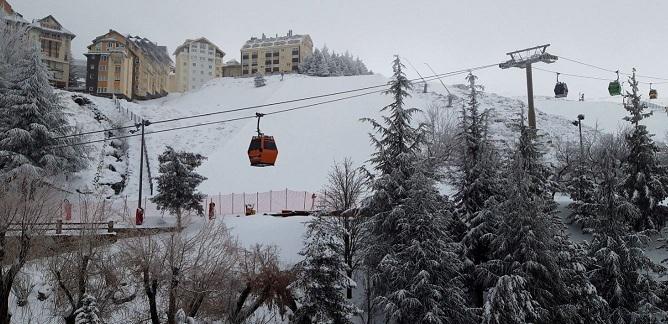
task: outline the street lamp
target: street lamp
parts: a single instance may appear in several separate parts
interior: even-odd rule
[[[580,148],[580,170],[579,174],[580,178],[579,193],[579,198],[581,199],[583,198],[583,194],[582,189],[583,191],[583,185],[582,180],[583,182],[584,164],[584,151],[583,147],[582,126],[582,119],[583,121],[585,117],[582,113],[577,116],[577,120],[576,120],[571,123],[575,126],[578,126],[579,130]]]

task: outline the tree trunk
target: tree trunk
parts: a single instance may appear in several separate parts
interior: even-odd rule
[[[156,298],[156,294],[158,286],[158,281],[154,279],[152,281],[150,278],[150,274],[147,267],[143,271],[143,275],[144,289],[149,302],[150,311],[151,319],[152,324],[160,324],[160,321],[157,308]]]
[[[176,210],[177,224],[177,232],[181,232],[182,228],[182,221],[181,216],[182,213],[180,208]]]
[[[205,297],[205,293],[197,293],[190,305],[190,309],[188,315],[189,317],[193,317],[194,318],[197,314],[198,311],[202,304]]]
[[[175,318],[177,310],[177,304],[176,306],[177,298],[177,288],[179,284],[179,280],[178,278],[179,272],[179,268],[175,267],[172,267],[171,279],[170,283],[169,292],[169,296],[167,316],[167,324],[176,324],[176,320]]]
[[[11,288],[11,286],[8,287],[4,284],[5,280],[3,280],[2,288],[0,292],[0,324],[11,324],[11,315],[9,312],[9,299]]]
[[[352,280],[353,269],[352,268],[352,262],[351,247],[350,236],[347,232],[344,236],[344,258],[347,268],[346,273],[348,280]],[[352,288],[349,281],[346,287],[346,295],[347,299],[352,299]],[[350,230],[347,227],[346,230]]]

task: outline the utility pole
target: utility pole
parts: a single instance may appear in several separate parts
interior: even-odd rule
[[[541,62],[550,64],[555,62],[559,57],[550,54],[545,51],[551,44],[547,44],[538,46],[506,53],[511,59],[498,65],[502,69],[507,69],[513,67],[526,69],[528,106],[528,124],[531,129],[536,129],[536,120],[533,93],[532,64],[535,63]]]
[[[145,141],[145,126],[149,126],[151,124],[149,120],[142,119],[140,124],[134,124],[137,128],[141,127],[141,134],[140,155],[140,159],[139,164],[140,168],[139,173],[139,182],[138,203],[138,207],[136,213],[136,225],[142,225],[143,221],[144,211],[142,207],[142,200],[143,178],[144,151]],[[133,133],[137,131],[137,130],[131,132]]]

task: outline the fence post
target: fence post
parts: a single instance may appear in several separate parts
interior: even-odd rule
[[[307,193],[305,190],[304,195],[304,209],[302,210],[306,211],[306,203],[307,197]]]
[[[288,190],[286,187],[285,192],[285,210],[288,210]]]
[[[245,214],[246,208],[245,210],[246,206],[246,196],[244,191],[243,196],[243,211]]]
[[[270,198],[269,211],[271,212],[273,211],[272,206],[273,196],[273,192],[274,191],[270,190]]]
[[[57,220],[56,225],[56,234],[62,234],[62,231],[63,223],[62,219],[58,219],[60,220]]]
[[[234,214],[234,193],[232,193],[231,200],[231,214]]]
[[[259,212],[259,192],[256,192],[256,211]]]
[[[218,196],[219,206],[219,213],[222,217],[223,216],[222,211],[222,199],[220,191],[219,193],[219,198]]]
[[[108,224],[108,232],[110,233],[114,232],[114,221],[109,221]]]

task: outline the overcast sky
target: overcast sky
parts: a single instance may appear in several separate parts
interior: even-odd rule
[[[79,58],[94,37],[113,29],[125,34],[140,35],[167,47],[171,52],[187,38],[206,36],[227,52],[226,59],[239,58],[239,49],[250,36],[284,34],[290,29],[299,34],[309,33],[318,48],[324,44],[334,51],[348,51],[362,58],[373,71],[387,75],[391,73],[392,54],[398,54],[407,58],[424,74],[429,74],[423,62],[427,62],[439,73],[504,61],[508,51],[551,42],[550,52],[608,68],[629,71],[635,66],[639,73],[668,79],[667,43],[668,27],[668,0],[623,1],[619,0],[567,0],[553,1],[523,0],[450,0],[446,1],[352,0],[257,0],[252,7],[249,1],[209,0],[118,0],[112,1],[86,0],[8,0],[28,20],[52,14],[67,28],[77,35],[73,43],[73,53]],[[491,91],[509,95],[525,95],[524,70],[503,70],[493,68],[478,73],[481,82]],[[562,77],[568,84],[573,97],[583,90],[588,98],[605,96],[607,82]],[[613,74],[563,61],[542,68],[563,72],[610,78],[614,78]],[[536,95],[551,95],[556,75],[534,70]],[[656,86],[661,94],[668,95],[668,83]],[[463,75],[446,81],[446,83],[463,83]],[[409,66],[409,76],[417,76]]]

